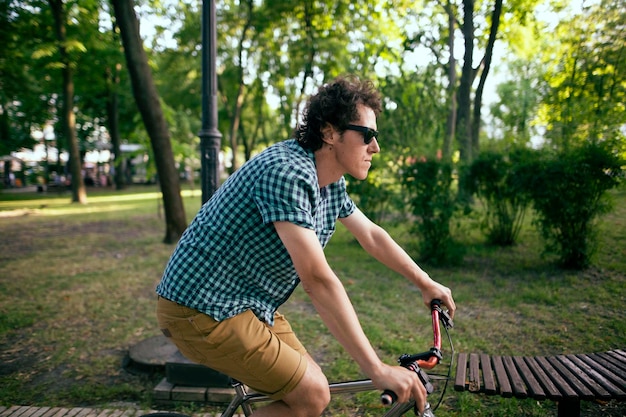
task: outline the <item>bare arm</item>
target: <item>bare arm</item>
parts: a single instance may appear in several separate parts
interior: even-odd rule
[[[341,282],[328,264],[320,244],[314,231],[286,222],[277,222],[273,224],[290,255],[303,286],[320,316],[333,335],[379,389],[390,389],[396,392],[400,401],[407,401],[411,395],[416,399],[422,408],[425,403],[425,390],[415,374],[401,367],[385,365],[378,357],[362,329],[355,311]]]
[[[386,231],[367,218],[358,208],[353,214],[346,218],[340,220],[355,237],[363,248],[372,256],[391,269],[402,275],[415,284],[421,291],[424,302],[428,307],[433,299],[440,299],[448,308],[453,318],[456,307],[450,289],[432,280],[392,238]]]

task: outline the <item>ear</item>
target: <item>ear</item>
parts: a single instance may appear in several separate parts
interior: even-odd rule
[[[322,141],[327,144],[329,145],[333,145],[334,141],[334,136],[335,130],[333,125],[329,123],[325,123],[327,124],[321,129],[322,137]]]

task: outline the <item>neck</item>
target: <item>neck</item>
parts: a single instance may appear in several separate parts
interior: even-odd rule
[[[321,149],[315,151],[315,158],[319,187],[322,188],[339,180],[344,173],[338,167],[336,162],[334,153],[324,144]]]

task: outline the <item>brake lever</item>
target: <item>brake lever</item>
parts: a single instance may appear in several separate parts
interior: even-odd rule
[[[446,329],[450,329],[454,327],[454,324],[448,310],[444,310],[439,306],[441,305],[436,305],[432,307],[437,310],[439,314],[440,320],[443,324]]]

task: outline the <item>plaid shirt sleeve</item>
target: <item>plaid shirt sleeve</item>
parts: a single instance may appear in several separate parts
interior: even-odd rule
[[[306,228],[314,229],[313,208],[312,202],[316,201],[319,197],[319,192],[307,178],[311,175],[304,170],[286,164],[280,164],[271,167],[260,175],[253,190],[254,200],[261,214],[264,223],[271,223],[277,221],[287,221]]]

